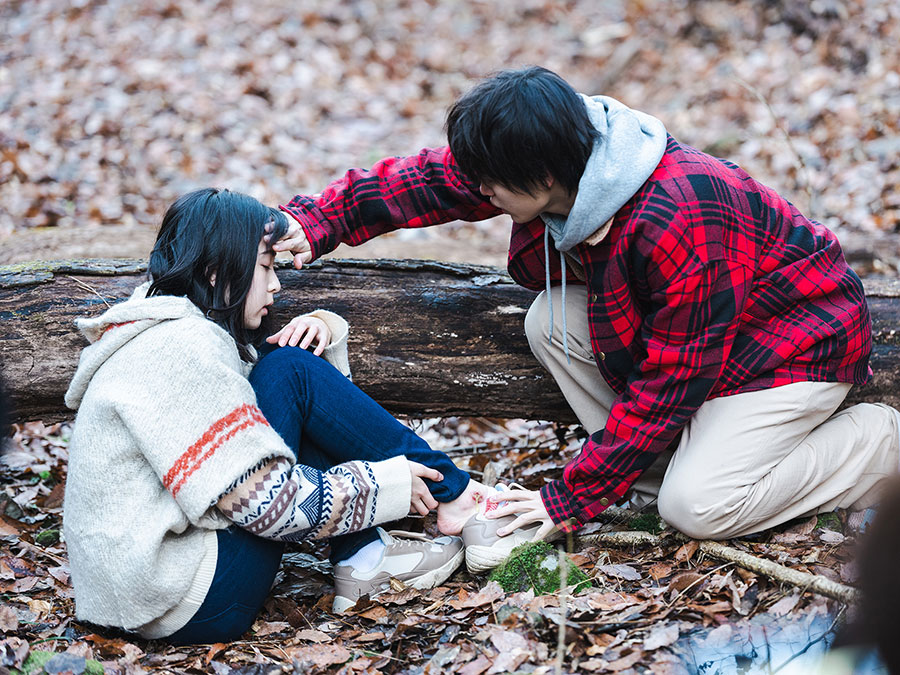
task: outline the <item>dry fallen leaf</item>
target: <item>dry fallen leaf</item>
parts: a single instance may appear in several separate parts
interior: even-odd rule
[[[635,568],[625,564],[617,564],[613,565],[597,565],[595,569],[599,570],[605,574],[605,575],[630,581],[636,581],[642,578],[640,573]]]
[[[0,605],[0,632],[9,633],[17,631],[19,625],[18,616],[14,610],[10,605],[2,604],[4,605]]]
[[[680,634],[680,630],[678,624],[674,623],[657,625],[652,628],[649,635],[643,640],[643,649],[647,651],[658,649],[673,644],[678,638]]]
[[[302,666],[322,668],[347,662],[351,657],[351,652],[341,645],[312,645],[310,646],[284,648],[284,652],[293,660],[295,660]]]
[[[794,593],[783,598],[769,608],[770,613],[776,616],[784,616],[793,610],[797,605],[801,597],[801,593]]]
[[[686,564],[695,554],[699,547],[699,542],[695,540],[690,540],[686,542],[675,552],[674,557],[677,564]]]
[[[297,640],[307,641],[319,643],[329,642],[333,640],[332,636],[322,631],[311,629],[304,629],[297,632],[295,636]]]

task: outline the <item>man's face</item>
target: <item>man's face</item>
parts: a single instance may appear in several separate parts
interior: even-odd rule
[[[494,183],[482,182],[479,187],[479,191],[484,195],[490,198],[491,203],[512,217],[515,222],[525,223],[535,219],[546,210],[551,198],[551,188],[542,186],[532,190],[532,194],[514,191],[499,184]]]

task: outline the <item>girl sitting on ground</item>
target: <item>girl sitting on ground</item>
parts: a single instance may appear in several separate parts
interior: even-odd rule
[[[267,316],[280,286],[270,245],[287,231],[285,215],[243,194],[207,188],[182,197],[167,210],[149,261],[150,279],[126,301],[77,324],[88,341],[65,401],[78,412],[71,441],[64,521],[78,619],[180,644],[233,641],[250,628],[274,581],[285,542],[329,537],[335,572],[335,612],[347,609],[363,595],[373,596],[386,589],[391,576],[420,589],[443,583],[464,559],[461,540],[455,536],[432,539],[390,534],[374,526],[444,505],[452,514],[455,502],[470,502],[478,484],[384,410],[348,380],[347,323],[340,317],[323,309],[295,319],[273,334],[267,328]]]

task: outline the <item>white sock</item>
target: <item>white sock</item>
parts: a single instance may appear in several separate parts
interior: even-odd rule
[[[381,560],[385,549],[385,544],[379,538],[363,547],[350,557],[339,564],[353,567],[357,572],[366,573],[377,567]]]

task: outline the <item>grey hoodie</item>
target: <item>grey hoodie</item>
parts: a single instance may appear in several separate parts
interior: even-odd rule
[[[580,93],[592,123],[600,134],[594,145],[579,184],[575,201],[567,217],[558,214],[542,213],[541,217],[545,224],[545,264],[551,340],[553,324],[553,310],[550,296],[549,237],[552,236],[556,247],[559,251],[562,270],[563,344],[568,359],[565,307],[566,262],[564,253],[586,240],[607,224],[624,204],[628,202],[655,170],[664,153],[667,142],[667,133],[661,121],[645,113],[631,109],[614,99],[606,96],[589,97]]]

